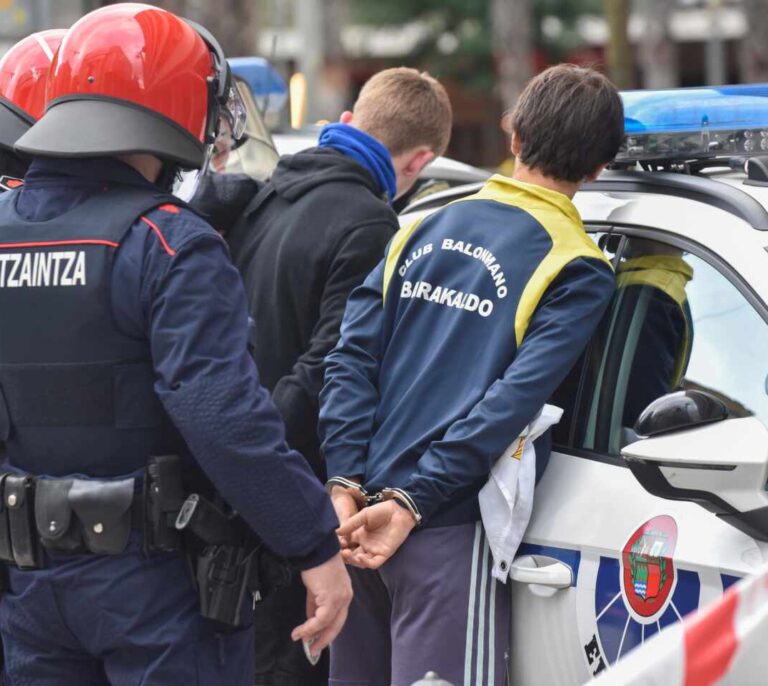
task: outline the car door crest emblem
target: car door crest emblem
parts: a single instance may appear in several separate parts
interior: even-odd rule
[[[654,621],[666,607],[666,603],[675,584],[675,572],[673,559],[677,538],[677,526],[675,520],[668,515],[661,515],[648,520],[635,531],[624,546],[621,559],[622,583],[625,598],[629,607],[643,620]]]
[[[609,667],[632,650],[698,608],[701,600],[701,582],[698,571],[677,567],[675,557],[679,526],[673,517],[665,514],[653,517],[634,530],[623,545],[619,544],[613,556],[602,551],[595,555],[583,553],[579,570],[578,589],[592,601],[582,606],[584,613],[579,615],[579,628],[585,659],[593,675]]]

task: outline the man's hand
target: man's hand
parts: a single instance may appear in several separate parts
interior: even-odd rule
[[[348,519],[358,513],[359,505],[351,491],[341,486],[333,486],[331,493],[331,498],[338,520],[342,526],[346,523]],[[342,549],[350,548],[350,541],[348,536],[339,536],[339,542]]]
[[[321,565],[301,573],[302,580],[307,590],[307,621],[294,629],[291,635],[294,641],[302,640],[310,645],[310,650],[313,657],[318,656],[323,649],[328,646],[340,632],[346,620],[353,594],[350,578],[339,553]]]
[[[371,569],[377,569],[396,552],[416,525],[415,517],[391,499],[364,509],[346,520],[337,530],[337,534],[350,540],[351,546],[341,551],[344,561],[354,566]]]

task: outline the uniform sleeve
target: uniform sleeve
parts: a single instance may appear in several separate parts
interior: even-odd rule
[[[502,376],[490,386],[484,396],[467,415],[449,426],[442,439],[433,442],[419,460],[416,471],[404,488],[414,499],[424,519],[428,520],[438,507],[460,489],[487,479],[494,462],[532,420],[567,374],[586,345],[610,300],[614,287],[614,276],[608,264],[592,259],[580,258],[566,266],[545,294],[531,320],[527,331],[514,360]]]
[[[374,420],[379,400],[377,382],[382,351],[382,332],[384,319],[382,293],[384,265],[383,260],[359,288],[354,291],[349,298],[341,327],[341,334],[338,344],[326,359],[325,385],[320,396],[319,430],[328,476],[358,477],[364,475],[368,446],[373,432]]]
[[[341,324],[349,294],[361,284],[382,258],[387,243],[394,233],[393,227],[380,224],[361,226],[345,234],[337,246],[333,246],[332,252],[333,256],[320,302],[319,317],[311,335],[308,348],[297,360],[288,375],[281,378],[273,390],[272,398],[285,420],[287,440],[290,445],[300,447],[306,440],[306,436],[316,435],[318,424],[318,397],[323,386],[325,359],[339,340]]]
[[[282,422],[265,389],[260,385],[256,367],[247,351],[248,323],[244,293],[239,274],[230,263],[224,241],[212,233],[191,238],[171,255],[155,243],[146,256],[142,286],[158,394],[171,419],[182,434],[192,454],[225,499],[276,553],[294,558],[302,568],[319,565],[338,551],[334,530],[338,523],[327,495],[303,458],[286,446]]]

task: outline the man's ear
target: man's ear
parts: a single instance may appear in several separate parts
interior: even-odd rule
[[[435,152],[426,146],[420,146],[406,153],[405,163],[400,169],[400,173],[407,178],[415,178],[422,170],[426,166],[436,158]]]
[[[344,111],[340,116],[340,120],[339,118],[340,123],[345,124],[350,124],[353,118],[353,113],[350,111]]]
[[[521,148],[521,141],[519,136],[516,131],[512,131],[510,149],[512,153],[516,158],[519,157],[520,152]]]
[[[593,173],[584,178],[584,182],[591,182],[597,179],[597,178],[604,170],[607,165],[603,164],[598,167]]]

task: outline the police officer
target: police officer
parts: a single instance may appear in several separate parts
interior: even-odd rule
[[[13,147],[17,140],[42,114],[44,109],[46,81],[53,57],[65,33],[64,29],[53,29],[32,34],[20,41],[7,51],[0,62],[0,192],[20,187],[28,166],[28,160],[14,153]]]
[[[147,517],[140,488],[148,458],[171,454],[191,455],[221,495],[274,552],[292,559],[308,590],[308,620],[293,631],[293,639],[306,641],[310,657],[328,644],[342,627],[352,592],[334,534],[336,520],[330,502],[301,456],[287,448],[282,424],[260,383],[247,349],[248,323],[242,285],[218,233],[165,192],[179,167],[201,168],[222,116],[236,133],[244,126],[221,49],[208,33],[155,6],[128,3],[108,6],[86,15],[69,30],[54,59],[48,83],[46,113],[18,142],[17,150],[33,158],[22,189],[0,196],[0,436],[7,444],[7,473],[2,475],[0,554],[10,555],[9,588],[0,602],[0,622],[9,684],[252,684],[252,631],[228,630],[203,618],[183,553],[146,551],[139,524]]]

